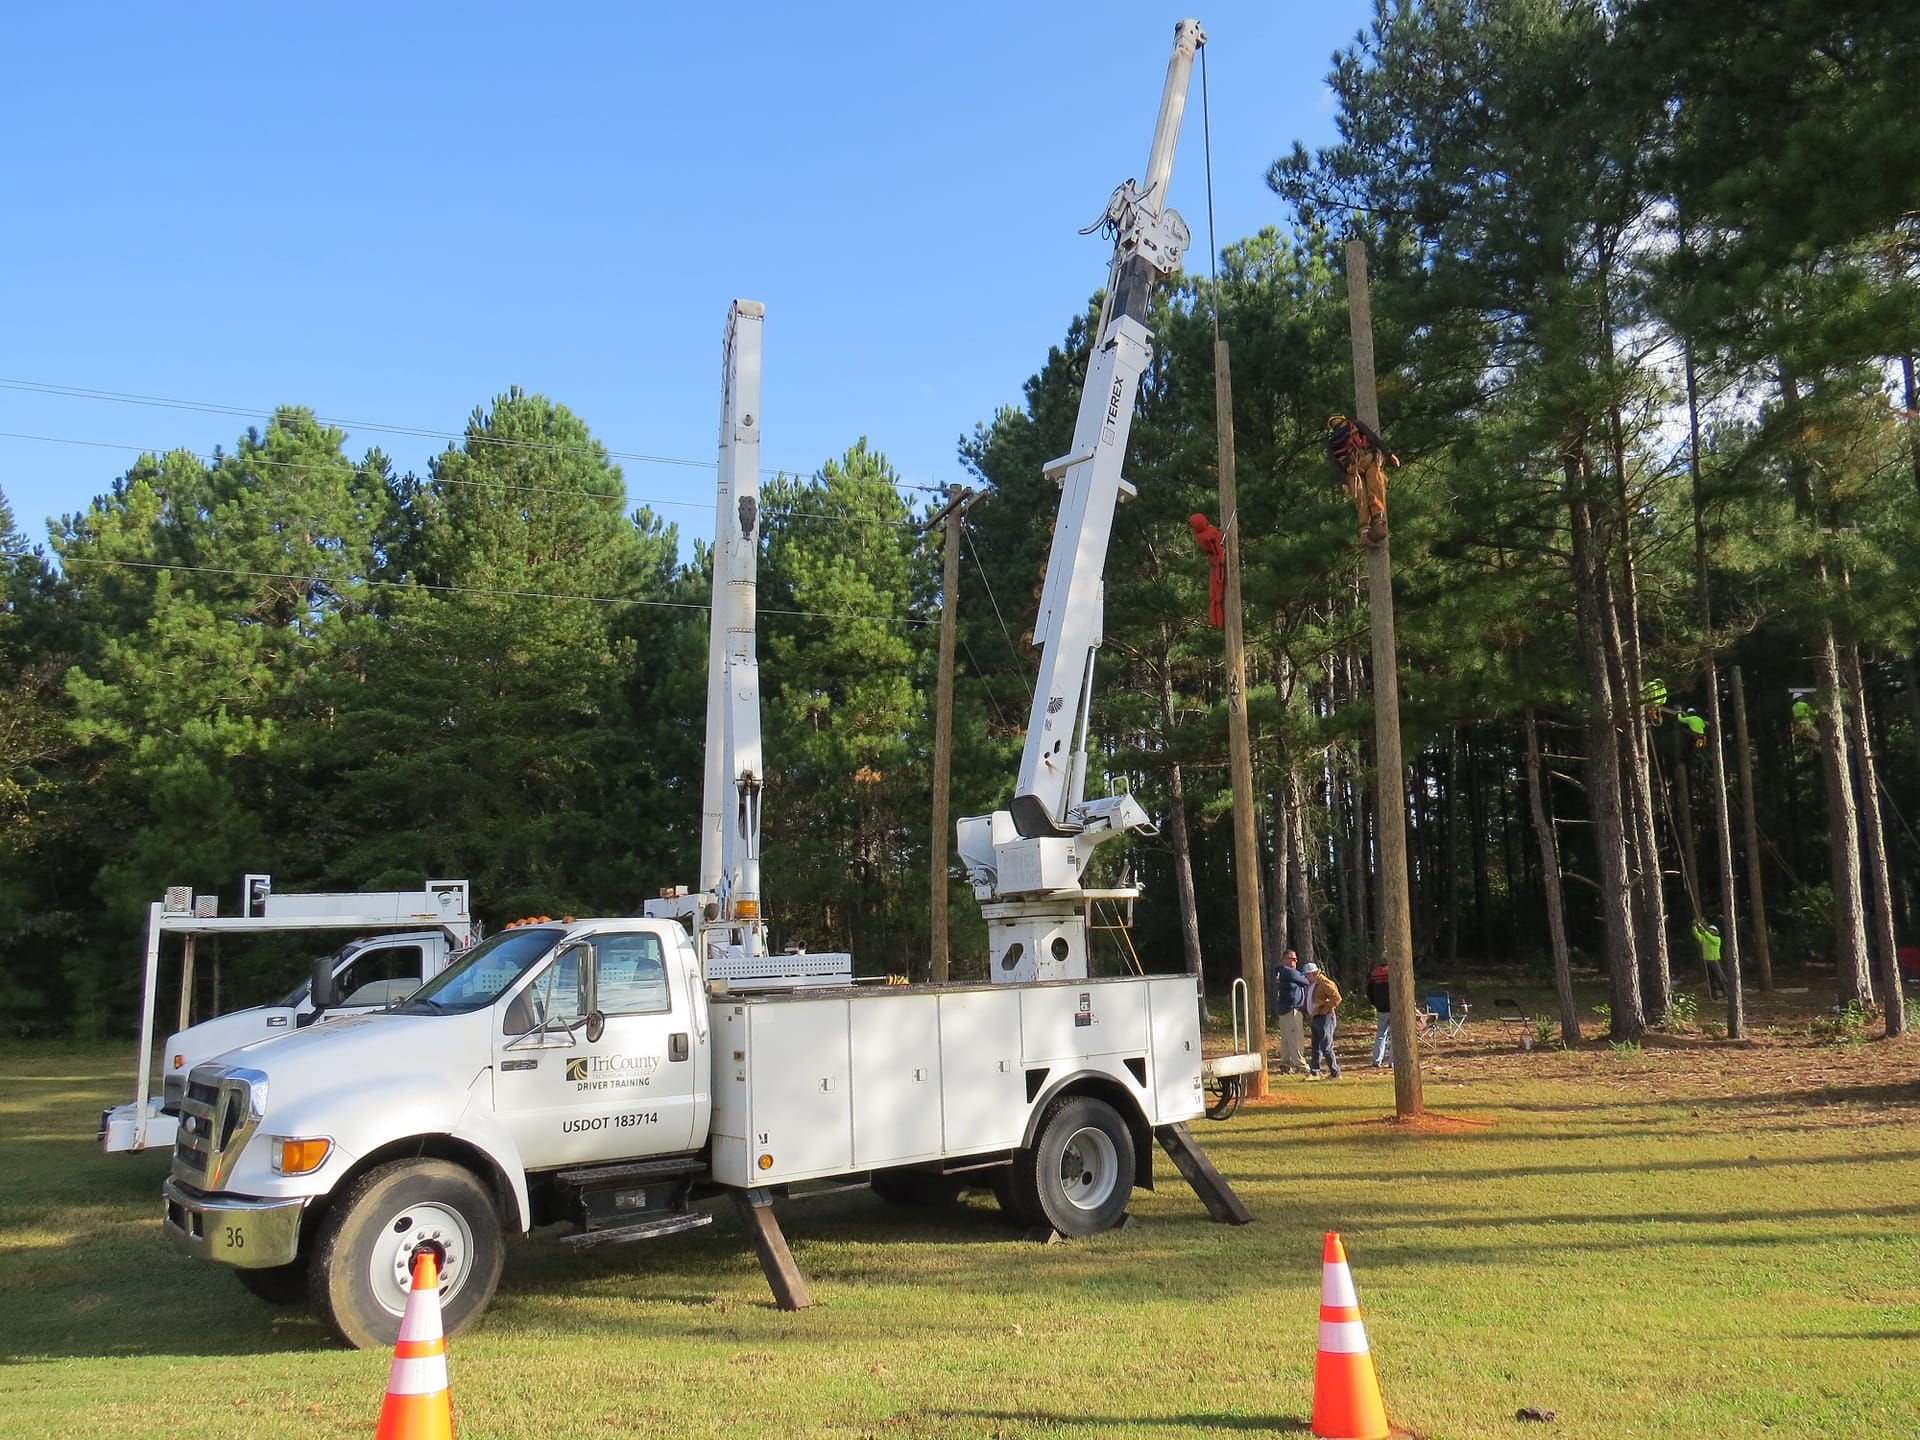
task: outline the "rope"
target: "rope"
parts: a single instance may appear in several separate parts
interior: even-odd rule
[[[1649,736],[1648,751],[1655,780],[1658,786],[1669,832],[1677,850],[1679,842],[1679,832],[1674,820],[1665,774],[1660,762],[1656,743]],[[1701,916],[1700,902],[1686,858],[1682,855],[1679,868],[1696,920]],[[1660,868],[1658,853],[1653,857],[1657,874]]]
[[[1215,236],[1213,179],[1211,170],[1210,117],[1206,47],[1202,44],[1200,51],[1202,80],[1203,147],[1207,202],[1210,281],[1213,336],[1217,344],[1220,338],[1220,314],[1217,265],[1218,249]]]

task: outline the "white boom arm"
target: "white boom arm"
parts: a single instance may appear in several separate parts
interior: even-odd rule
[[[723,349],[724,367],[710,639],[708,742],[703,811],[701,890],[716,897],[719,922],[733,932],[728,942],[752,957],[767,953],[760,904],[761,803],[764,781],[756,643],[758,550],[761,532],[759,490],[761,353],[764,307],[758,302],[736,299],[730,308]]]
[[[723,345],[723,398],[720,431],[709,650],[709,680],[699,888],[671,887],[644,905],[646,916],[679,920],[695,932],[707,980],[745,989],[794,988],[848,983],[852,959],[846,952],[770,953],[761,889],[762,803],[765,781],[756,644],[758,551],[762,536],[759,478],[763,304],[738,298],[730,306]]]
[[[1015,793],[1008,811],[960,820],[958,848],[989,925],[992,979],[1010,981],[1081,978],[1087,974],[1085,905],[1097,896],[1080,885],[1093,849],[1105,840],[1154,828],[1138,801],[1125,794],[1087,800],[1085,793],[1094,654],[1102,642],[1103,576],[1115,508],[1133,490],[1121,474],[1140,377],[1151,360],[1151,335],[1145,324],[1151,291],[1162,278],[1177,272],[1190,236],[1182,218],[1165,201],[1195,53],[1206,39],[1197,20],[1178,22],[1143,186],[1129,180],[1115,190],[1097,227],[1115,236],[1109,281],[1069,452],[1043,467],[1063,488],[1032,640],[1043,654]],[[1108,892],[1131,897],[1137,889]]]
[[[1102,640],[1103,574],[1114,512],[1122,493],[1132,493],[1121,473],[1140,376],[1151,359],[1151,337],[1144,321],[1153,284],[1177,270],[1188,239],[1187,226],[1164,202],[1194,55],[1205,39],[1197,21],[1178,23],[1143,188],[1129,181],[1114,191],[1102,221],[1116,236],[1110,280],[1069,453],[1044,467],[1063,486],[1033,640],[1044,651],[1011,814],[1020,836],[1027,837],[1077,835],[1100,817],[1084,813],[1087,721],[1094,655]]]

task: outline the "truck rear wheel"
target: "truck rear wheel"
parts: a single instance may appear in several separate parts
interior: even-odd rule
[[[402,1160],[375,1168],[348,1187],[321,1224],[310,1268],[310,1292],[318,1312],[345,1343],[356,1348],[387,1347],[395,1343],[406,1302],[414,1253],[429,1245],[438,1253],[442,1321],[446,1335],[456,1335],[476,1321],[496,1290],[503,1266],[504,1242],[497,1206],[489,1189],[468,1169],[443,1160]]]
[[[1133,1137],[1123,1118],[1106,1101],[1079,1095],[1056,1103],[1043,1121],[1033,1147],[1016,1156],[1012,1178],[1014,1196],[1022,1212],[1037,1212],[1060,1235],[1078,1238],[1112,1228],[1123,1217],[1131,1192],[1135,1163]]]

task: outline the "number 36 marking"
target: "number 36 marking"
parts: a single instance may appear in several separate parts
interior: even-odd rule
[[[245,1233],[241,1228],[234,1226],[226,1226],[223,1231],[223,1242],[225,1247],[231,1249],[240,1249],[245,1247],[246,1239]]]

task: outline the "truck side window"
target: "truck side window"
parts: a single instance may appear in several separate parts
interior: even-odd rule
[[[419,987],[423,979],[423,952],[419,945],[379,946],[363,951],[337,976],[337,992],[344,997],[343,1004],[385,1004],[404,997]]]
[[[599,1008],[607,1014],[665,1013],[671,1008],[664,953],[658,936],[650,933],[605,935],[597,939]]]
[[[580,980],[580,965],[586,952],[583,948],[577,946],[564,949],[545,973],[535,980],[528,993],[532,999],[537,1022],[570,1021],[581,1018],[583,1014]]]

